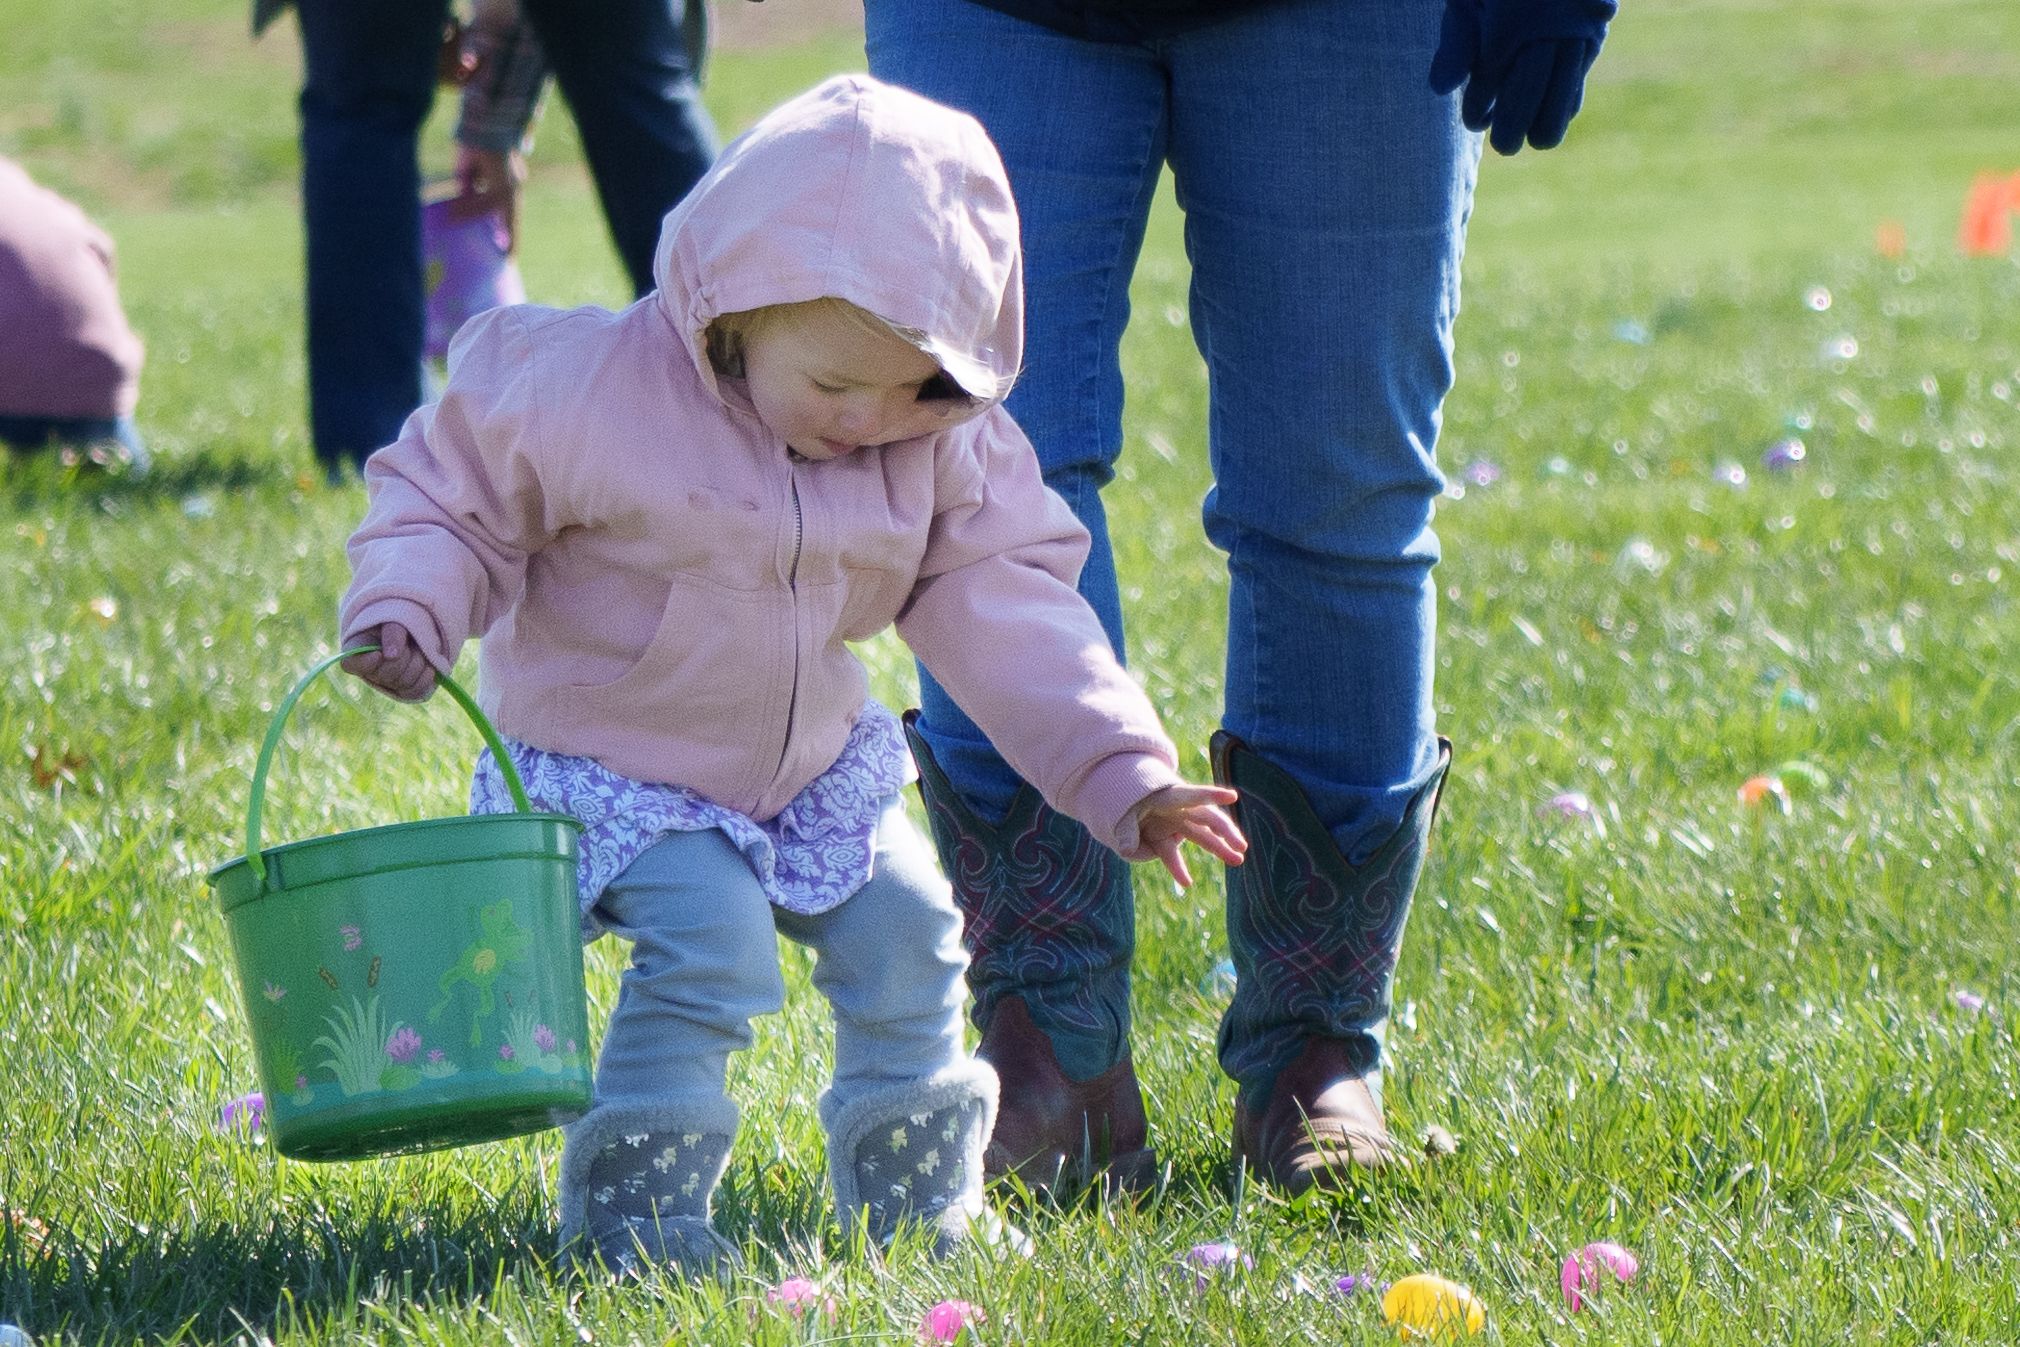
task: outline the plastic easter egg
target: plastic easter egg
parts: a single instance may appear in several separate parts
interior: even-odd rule
[[[1588,795],[1581,791],[1565,791],[1554,795],[1537,808],[1538,816],[1549,817],[1587,819],[1593,815],[1593,805]]]
[[[1394,1282],[1382,1296],[1383,1320],[1396,1328],[1400,1338],[1438,1341],[1475,1334],[1485,1328],[1485,1309],[1471,1289],[1446,1278],[1430,1274],[1413,1274]]]
[[[219,1107],[215,1130],[222,1133],[236,1130],[248,1133],[258,1133],[264,1125],[265,1111],[265,1099],[263,1093],[255,1091],[232,1099]]]
[[[1791,436],[1775,440],[1763,454],[1762,464],[1771,471],[1786,472],[1793,470],[1807,458],[1807,450],[1802,440]]]
[[[1616,1242],[1592,1242],[1565,1258],[1561,1271],[1560,1285],[1563,1296],[1572,1312],[1578,1312],[1584,1308],[1586,1297],[1597,1293],[1610,1279],[1622,1283],[1631,1282],[1639,1272],[1639,1262],[1635,1255]]]
[[[1232,959],[1223,959],[1201,979],[1200,990],[1203,995],[1217,1000],[1231,997],[1236,989],[1238,978],[1237,971]]]
[[[1785,814],[1791,810],[1789,791],[1778,777],[1771,775],[1756,775],[1743,782],[1737,792],[1739,803],[1749,808],[1757,808],[1772,802]]]
[[[30,1334],[18,1326],[10,1323],[0,1323],[0,1347],[34,1347],[34,1339]]]
[[[825,1294],[817,1283],[805,1277],[795,1276],[783,1280],[765,1293],[767,1302],[778,1307],[797,1319],[816,1311],[831,1318],[838,1312],[838,1306],[834,1297]]]
[[[1212,1242],[1193,1245],[1182,1260],[1185,1266],[1193,1271],[1195,1287],[1203,1288],[1216,1278],[1224,1276],[1234,1276],[1254,1267],[1254,1259],[1231,1242]]]
[[[970,1327],[985,1322],[987,1318],[978,1307],[964,1300],[944,1300],[931,1307],[922,1320],[919,1337],[923,1343],[952,1343],[960,1340]]]
[[[1335,1294],[1342,1297],[1350,1297],[1365,1294],[1375,1294],[1384,1289],[1373,1271],[1357,1274],[1346,1274],[1334,1278],[1332,1288]]]
[[[1809,712],[1815,712],[1819,706],[1819,701],[1815,695],[1799,687],[1789,685],[1779,693],[1778,704],[1785,709]]]

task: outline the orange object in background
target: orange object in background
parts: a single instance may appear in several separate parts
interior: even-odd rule
[[[1959,248],[1966,256],[2003,256],[2012,244],[2011,216],[2020,206],[2020,173],[2004,176],[1990,172],[1982,172],[1977,175],[1967,196],[1959,228]]]
[[[1875,232],[1875,248],[1880,256],[1889,260],[1898,260],[1906,254],[1906,229],[1899,220],[1885,219],[1879,222]]]
[[[1785,785],[1777,776],[1764,774],[1751,777],[1741,784],[1737,792],[1739,803],[1749,808],[1757,808],[1772,802],[1784,815],[1791,811],[1791,800]]]

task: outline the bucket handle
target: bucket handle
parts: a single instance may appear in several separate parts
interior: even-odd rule
[[[276,709],[257,760],[247,815],[247,847],[245,855],[249,868],[262,887],[266,881],[266,869],[260,847],[264,794],[269,767],[286,722],[296,704],[313,681],[342,659],[378,650],[377,643],[365,643],[343,650],[320,661],[300,679]],[[534,812],[519,775],[499,734],[466,691],[451,676],[437,671],[436,680],[469,717],[491,751],[518,812]]]

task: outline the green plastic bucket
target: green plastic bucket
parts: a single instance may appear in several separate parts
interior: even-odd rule
[[[577,895],[577,819],[534,810],[494,728],[455,680],[438,675],[438,682],[465,711],[491,748],[519,812],[387,825],[261,849],[261,816],[269,765],[289,714],[312,680],[365,645],[330,657],[305,674],[276,710],[255,768],[247,817],[247,852],[209,874],[230,933],[271,1135],[284,1156],[325,1161],[424,1151],[509,1137],[564,1123],[586,1112],[591,1100],[591,1071]]]

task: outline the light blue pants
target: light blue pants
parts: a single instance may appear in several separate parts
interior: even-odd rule
[[[616,879],[598,901],[599,917],[634,946],[601,1052],[596,1078],[596,1104],[654,1101],[674,1094],[722,1094],[730,1053],[751,1045],[753,1017],[779,1010],[786,999],[775,932],[815,951],[814,981],[833,1009],[836,1039],[831,1105],[838,1109],[882,1087],[919,1080],[966,1060],[961,1018],[967,961],[960,942],[960,917],[927,843],[894,797],[886,802],[876,832],[872,879],[853,896],[829,912],[806,917],[773,907],[741,852],[718,830],[671,834],[654,845]]]

